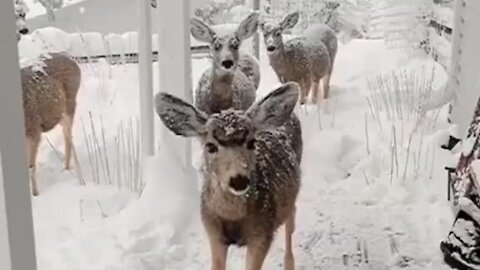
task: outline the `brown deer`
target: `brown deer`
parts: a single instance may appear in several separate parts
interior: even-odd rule
[[[25,122],[26,142],[26,146],[32,192],[34,196],[38,196],[38,190],[35,173],[36,173],[36,159],[42,133],[48,132],[59,124],[62,126],[65,143],[65,169],[70,169],[70,165],[72,150],[72,126],[75,114],[76,106],[76,98],[81,82],[81,71],[79,66],[69,55],[62,53],[50,53],[41,56],[39,60],[40,66],[36,65],[25,67],[21,69],[21,82],[23,90],[23,103]]]
[[[211,27],[198,19],[191,19],[191,33],[193,37],[199,41],[209,43],[212,57],[212,66],[204,72],[199,80],[195,93],[195,104],[197,108],[209,114],[219,112],[223,110],[231,108],[240,109],[246,109],[255,101],[256,93],[260,80],[260,71],[258,60],[254,57],[245,52],[241,51],[240,47],[243,41],[251,37],[257,31],[259,16],[258,12],[252,12],[240,23],[235,31],[225,34],[219,34]]]
[[[275,233],[280,226],[285,224],[286,251],[284,257],[284,270],[295,270],[292,246],[292,236],[295,226],[296,199],[301,185],[300,166],[303,146],[300,122],[293,112],[299,96],[299,84],[290,81],[249,107],[246,111],[230,109],[209,115],[176,97],[165,93],[160,93],[155,96],[156,111],[165,126],[178,136],[200,138],[204,149],[203,159],[204,163],[203,175],[205,180],[201,196],[201,218],[209,238],[212,260],[212,270],[226,270],[227,250],[232,245],[247,246],[246,270],[260,270],[270,248]]]
[[[286,15],[279,23],[265,23],[259,24],[263,33],[270,64],[277,75],[278,79],[283,83],[290,81],[298,82],[301,88],[300,97],[300,103],[305,104],[311,90],[313,93],[312,102],[317,104],[321,81],[324,98],[328,98],[330,85],[330,79],[337,50],[337,39],[335,34],[332,29],[325,25],[312,25],[300,36],[284,42],[283,37],[284,31],[291,29],[298,23],[300,15],[299,11],[295,11]]]

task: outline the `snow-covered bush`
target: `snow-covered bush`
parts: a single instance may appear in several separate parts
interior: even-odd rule
[[[434,87],[435,69],[429,70],[422,68],[417,70],[412,70],[408,72],[403,70],[395,71],[389,74],[379,75],[369,80],[370,95],[367,99],[370,111],[370,129],[377,128],[383,135],[382,140],[389,145],[389,153],[383,153],[386,157],[384,166],[390,167],[390,181],[396,180],[415,179],[419,177],[419,173],[427,168],[432,168],[435,157],[434,151],[436,146],[432,146],[424,141],[425,134],[432,128],[437,119],[440,110],[435,110],[426,114],[425,109],[433,92]]]
[[[117,131],[113,133],[104,129],[104,119],[95,117],[95,119],[90,112],[90,118],[86,121],[81,118],[80,123],[83,133],[84,144],[86,148],[86,152],[77,154],[85,155],[87,158],[80,159],[90,161],[85,164],[76,163],[77,175],[81,184],[92,183],[99,185],[112,185],[121,189],[128,189],[139,194],[142,192],[144,185],[142,174],[142,167],[140,155],[140,123],[138,119],[131,119],[127,121],[122,121],[118,124]]]
[[[42,5],[45,9],[47,13],[48,19],[51,21],[55,21],[55,16],[54,11],[63,7],[64,3],[64,1],[62,0],[38,0],[36,1],[42,4]]]
[[[369,9],[372,5],[370,0],[301,0],[297,1],[279,0],[267,0],[263,6],[263,11],[266,15],[267,19],[276,20],[280,20],[284,15],[293,10],[299,10],[303,16],[297,27],[299,32],[312,23],[324,23],[328,25],[338,33],[340,39],[345,42],[353,38],[361,38],[367,36],[366,29],[367,31]]]
[[[201,8],[197,8],[193,14],[198,17],[207,23],[213,25],[217,24],[232,23],[237,23],[248,14],[252,10],[246,5],[245,0],[210,0],[208,5]]]
[[[369,25],[369,30],[372,36],[380,38],[384,38],[387,44],[390,48],[413,49],[418,49],[428,36],[428,25],[430,21],[433,3],[431,0],[384,0],[377,1],[372,9],[372,14]]]

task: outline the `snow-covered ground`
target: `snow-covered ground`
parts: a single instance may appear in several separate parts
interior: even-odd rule
[[[445,107],[437,119],[428,113],[422,126],[423,141],[408,147],[407,140],[398,138],[398,161],[402,165],[411,152],[420,153],[409,162],[418,166],[414,174],[411,170],[403,177],[403,165],[396,166],[397,172],[391,178],[391,140],[390,123],[384,121],[382,130],[373,118],[367,100],[371,93],[367,86],[367,78],[382,73],[401,68],[411,69],[436,67],[435,84],[443,84],[446,75],[430,59],[406,55],[399,51],[388,51],[382,41],[353,40],[339,49],[332,80],[331,99],[318,107],[312,106],[298,110],[304,133],[303,186],[298,201],[297,225],[294,240],[297,269],[420,269],[442,270],[447,269],[442,262],[439,243],[445,237],[453,219],[446,197],[446,177],[442,166],[451,158],[439,146],[439,141],[445,138],[448,127],[444,120]],[[168,160],[157,158],[150,160],[145,169],[146,188],[141,197],[127,189],[92,184],[90,172],[85,172],[87,186],[81,186],[72,172],[62,170],[61,153],[64,145],[59,128],[45,135],[57,151],[44,141],[39,153],[38,178],[41,196],[33,198],[36,245],[39,270],[108,270],[207,269],[209,265],[209,249],[199,218],[196,175],[185,175]],[[88,127],[91,112],[96,124],[102,116],[107,145],[112,146],[119,122],[139,116],[137,65],[110,66],[105,63],[82,65],[83,80],[78,99],[78,111],[74,129],[76,146],[81,166],[85,168],[89,163],[81,120]],[[261,60],[262,79],[258,96],[265,95],[279,84],[264,55]],[[283,233],[279,234],[267,258],[265,269],[282,269]],[[244,269],[244,251],[233,248],[229,256],[228,269]],[[194,85],[208,64],[208,60],[202,59],[192,61]],[[195,166],[199,164],[199,147],[194,143]],[[368,264],[359,265],[359,253],[368,258]],[[414,120],[406,120],[399,127],[408,129]],[[160,121],[155,117],[157,129]]]

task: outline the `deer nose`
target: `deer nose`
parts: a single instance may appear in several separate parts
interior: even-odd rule
[[[224,68],[229,69],[234,65],[234,62],[231,60],[223,60],[225,61],[221,61],[223,62],[221,63]]]
[[[276,49],[275,46],[268,46],[267,49],[267,51],[272,52]]]
[[[250,186],[250,179],[247,177],[242,175],[238,175],[234,177],[232,177],[230,178],[229,185],[232,192],[237,195],[242,195],[247,192]]]
[[[25,35],[29,33],[29,30],[27,28],[23,28],[19,30],[19,33]]]

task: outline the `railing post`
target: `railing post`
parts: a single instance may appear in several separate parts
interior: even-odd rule
[[[151,156],[154,154],[154,123],[153,118],[154,114],[153,103],[153,82],[152,59],[152,43],[151,10],[151,2],[146,0],[140,0],[140,28],[138,41],[139,45],[139,65],[138,63],[139,73],[140,99],[140,104],[141,152],[142,157]]]
[[[254,36],[253,39],[253,46],[254,54],[259,61],[260,59],[260,52],[259,54],[260,49],[260,45],[259,32],[257,31]],[[260,12],[260,0],[253,0],[253,10],[259,12]]]
[[[30,190],[29,185],[24,142],[25,142],[24,123],[20,77],[20,73],[14,15],[13,1],[0,1],[0,35],[3,39],[0,43],[0,64],[1,68],[0,77],[1,82],[0,93],[0,270],[36,270],[36,263]]]
[[[159,19],[158,41],[159,47],[158,57],[159,73],[159,91],[169,92],[189,102],[193,101],[191,70],[190,28],[190,0],[163,0],[157,2],[157,7]],[[191,143],[189,139],[181,138],[173,135],[161,124],[162,134],[162,141],[160,148],[173,147],[170,149],[175,149],[174,153],[170,153],[183,161],[183,165],[187,168],[191,166]]]

